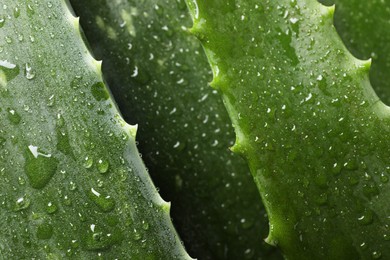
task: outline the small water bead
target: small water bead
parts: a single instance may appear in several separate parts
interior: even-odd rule
[[[383,173],[382,173],[380,177],[381,182],[383,183],[387,183],[389,181],[389,177],[387,176]]]
[[[4,26],[5,22],[5,18],[1,17],[0,18],[0,28],[2,28]]]
[[[58,208],[53,202],[49,202],[46,207],[46,212],[50,214],[56,213],[55,212],[59,209]]]
[[[382,256],[381,252],[377,251],[373,251],[372,254],[372,258],[375,259],[380,259]]]
[[[112,211],[115,207],[115,201],[109,196],[103,194],[99,192],[93,188],[92,187],[88,194],[89,198],[104,212],[108,212]]]
[[[20,211],[24,209],[27,209],[30,205],[30,200],[25,196],[23,197],[21,197],[17,199],[15,205],[14,210],[16,211]]]
[[[364,242],[363,241],[360,245],[360,248],[363,249],[363,250],[368,248],[367,244]]]
[[[373,213],[372,211],[367,209],[368,210],[365,210],[360,216],[359,214],[358,221],[359,223],[363,225],[368,225],[372,223],[373,221]]]
[[[67,206],[70,206],[72,203],[70,199],[67,195],[64,196],[64,200],[63,204]]]
[[[25,185],[26,181],[23,177],[18,177],[18,183],[21,185]]]
[[[44,224],[39,225],[37,229],[37,233],[36,234],[38,239],[44,240],[49,239],[52,237],[53,233],[53,226],[51,224],[47,223],[42,223]]]
[[[14,41],[11,40],[13,39],[8,36],[6,36],[5,39],[8,44],[10,44]]]
[[[20,15],[20,9],[17,7],[15,7],[13,13],[15,18],[18,18]]]
[[[29,3],[27,6],[27,12],[30,17],[35,14],[35,10],[33,8]]]
[[[59,161],[50,154],[45,152],[40,151],[39,147],[32,145],[28,145],[28,151],[25,158],[25,171],[31,186],[36,189],[41,189],[45,187],[49,182],[56,172]]]
[[[77,186],[72,180],[69,184],[69,190],[73,191],[76,190]]]
[[[25,77],[29,80],[31,80],[35,78],[35,72],[32,67],[30,63],[26,63],[25,66]]]
[[[109,99],[109,95],[107,91],[103,82],[98,82],[91,86],[91,92],[96,101],[103,101]]]
[[[149,224],[144,220],[142,220],[142,227],[144,230],[148,230],[149,228]]]
[[[99,159],[98,162],[97,167],[100,173],[103,174],[107,172],[109,168],[109,163],[108,161],[103,159]]]
[[[91,157],[87,156],[84,158],[84,160],[83,164],[84,168],[88,169],[92,167],[93,165],[93,159]]]
[[[21,116],[13,109],[8,108],[7,110],[8,112],[8,118],[12,124],[17,125],[19,124],[21,120]]]
[[[140,240],[142,237],[142,235],[137,231],[138,230],[134,228],[133,233],[133,239],[136,241]]]
[[[108,232],[102,230],[94,224],[90,225],[90,226],[86,236],[85,235],[83,239],[87,250],[94,250],[92,251],[108,249],[109,248],[113,245],[121,241],[121,239],[122,235],[116,230],[115,230]]]

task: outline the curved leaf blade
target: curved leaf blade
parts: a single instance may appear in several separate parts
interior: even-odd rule
[[[210,68],[199,43],[194,37],[188,34],[187,29],[191,21],[184,1],[169,0],[161,1],[117,1],[101,0],[97,1],[77,0],[72,1],[96,56],[103,61],[103,71],[124,116],[131,123],[142,122],[138,135],[140,150],[154,180],[163,197],[173,202],[172,213],[173,220],[190,254],[201,259],[236,259],[243,258],[256,259],[262,257],[279,257],[264,241],[268,231],[268,222],[255,185],[244,161],[226,149],[233,144],[234,137],[229,118],[218,94],[207,86],[211,73]]]
[[[388,258],[390,254],[389,247],[388,191],[389,109],[378,99],[368,80],[368,70],[371,63],[358,60],[347,51],[333,27],[333,8],[326,8],[313,1],[296,0],[292,1],[222,1],[188,0],[194,21],[193,31],[203,43],[214,72],[212,86],[221,91],[236,130],[237,139],[234,150],[246,157],[257,183],[270,218],[271,230],[267,242],[280,246],[287,259],[349,259]]]
[[[0,257],[5,259],[44,258],[56,259],[71,258],[85,259],[104,258],[189,259],[170,223],[169,205],[160,198],[153,185],[138,154],[134,139],[136,127],[128,125],[121,118],[102,79],[99,63],[91,57],[80,35],[78,20],[72,16],[65,1],[39,1],[4,0],[0,12],[0,16],[4,17],[0,30],[0,134],[1,138],[0,157],[0,189],[1,213]]]

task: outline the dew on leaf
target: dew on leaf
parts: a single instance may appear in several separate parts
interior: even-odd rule
[[[358,222],[363,225],[368,225],[372,223],[373,221],[373,212],[370,210],[368,209],[363,212],[363,213],[358,216]]]
[[[11,108],[7,109],[8,113],[8,118],[12,124],[17,125],[19,124],[21,120],[21,116],[13,109],[9,109]]]
[[[20,70],[18,66],[6,60],[0,60],[0,86],[1,86],[5,87],[9,81],[13,80],[17,75],[19,75]]]
[[[14,210],[15,211],[20,211],[24,209],[27,209],[30,205],[30,200],[27,196],[23,196],[23,197],[18,198],[15,203]]]
[[[109,168],[109,162],[107,160],[103,159],[99,159],[97,163],[97,167],[100,173],[102,174],[107,173],[107,172]]]
[[[84,159],[83,164],[84,168],[88,169],[92,167],[93,165],[93,160],[90,156],[86,156]]]
[[[44,240],[49,239],[52,237],[53,233],[53,226],[49,223],[43,223],[39,225],[37,229],[37,233],[36,234],[38,239]]]
[[[30,63],[26,63],[25,66],[25,77],[29,80],[31,80],[35,78],[35,72]]]
[[[107,230],[104,230],[98,226],[94,224],[91,224],[88,229],[86,233],[83,238],[83,242],[85,246],[86,249],[92,251],[97,251],[106,250],[110,248],[112,246],[118,243],[122,240],[122,235],[120,231],[118,230],[112,230],[108,232]]]
[[[20,9],[17,7],[15,7],[13,13],[14,17],[17,18],[20,16]]]
[[[98,82],[91,86],[91,92],[96,101],[103,101],[108,99],[109,97],[109,95],[103,83],[104,82]]]
[[[50,214],[51,214],[55,213],[58,209],[58,208],[53,202],[49,202],[46,206],[46,212]]]
[[[49,182],[54,175],[57,169],[58,160],[51,155],[47,153],[41,152],[37,146],[29,145],[25,153],[25,170],[30,183],[31,187],[38,189],[44,188]]]
[[[144,220],[142,220],[142,227],[144,230],[148,230],[149,229],[149,225],[148,222],[147,222]]]
[[[115,202],[114,199],[109,196],[103,194],[99,192],[93,188],[92,187],[88,193],[88,197],[104,212],[109,212],[113,210],[115,206]]]
[[[372,258],[375,259],[380,259],[382,256],[381,252],[377,251],[373,251],[372,254]]]

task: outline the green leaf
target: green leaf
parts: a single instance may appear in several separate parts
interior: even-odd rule
[[[271,257],[278,257],[263,240],[268,233],[268,222],[253,180],[244,161],[226,149],[233,144],[234,136],[230,121],[220,98],[207,84],[211,79],[210,67],[198,41],[188,33],[186,28],[192,23],[184,1],[169,0],[159,1],[112,1],[108,0],[90,1],[74,0],[73,4],[96,56],[103,61],[103,71],[124,116],[131,123],[142,123],[138,134],[139,146],[153,179],[165,198],[172,201],[172,218],[191,255],[204,259],[229,259]]]
[[[78,20],[71,14],[65,1],[38,1],[4,0],[0,9],[0,156],[0,200],[1,204],[0,219],[0,259],[115,259],[188,259],[171,223],[168,213],[170,205],[161,199],[155,189],[138,154],[134,138],[137,127],[126,124],[120,116],[101,77],[100,64],[91,57],[80,36]]]
[[[280,247],[288,259],[351,259],[390,258],[389,223],[389,161],[390,135],[389,108],[380,101],[374,92],[368,79],[369,62],[357,60],[346,50],[333,26],[333,8],[324,7],[315,1],[303,0],[260,1],[250,0],[195,0],[187,0],[194,19],[192,31],[202,41],[214,72],[213,87],[221,91],[227,108],[234,123],[237,139],[233,149],[248,160],[252,173],[256,180],[269,215],[271,228],[267,241]]]
[[[390,52],[390,34],[389,36],[390,25],[388,21],[390,17],[390,10],[387,2],[379,0],[364,1],[352,0],[320,0],[326,4],[336,4],[335,17],[334,21],[335,26],[347,48],[357,57],[361,59],[373,59],[372,68],[370,72],[370,80],[379,97],[386,104],[390,104],[390,88],[388,87],[390,79],[390,65],[388,52]]]

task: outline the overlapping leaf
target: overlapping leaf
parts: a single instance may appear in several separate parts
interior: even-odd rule
[[[239,157],[232,155],[228,149],[234,139],[230,121],[220,98],[207,84],[211,79],[210,68],[198,41],[185,30],[191,21],[184,1],[169,0],[159,1],[134,1],[130,0],[116,1],[101,0],[97,1],[76,0],[72,2],[81,20],[82,26],[96,56],[103,61],[103,71],[126,120],[133,123],[141,123],[138,135],[139,146],[152,177],[166,199],[172,201],[173,219],[191,255],[204,259],[237,259],[242,257],[256,259],[269,253],[269,246],[262,241],[267,236],[268,223],[252,178],[246,165]]]
[[[202,41],[214,71],[213,87],[221,91],[236,130],[237,139],[234,150],[247,158],[270,217],[271,229],[268,242],[279,246],[288,259],[358,259],[381,258],[390,258],[388,204],[389,180],[390,125],[389,109],[382,103],[374,92],[368,80],[369,63],[356,59],[346,50],[333,26],[333,8],[326,8],[315,1],[301,0],[264,1],[188,0],[194,20],[193,32]]]

